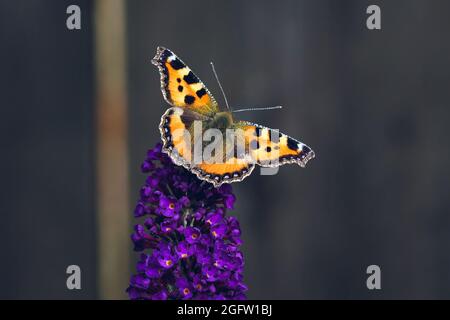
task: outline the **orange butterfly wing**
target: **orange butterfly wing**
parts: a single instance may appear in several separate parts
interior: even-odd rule
[[[311,148],[303,143],[273,129],[248,122],[240,121],[234,124],[235,128],[243,129],[244,133],[245,146],[254,162],[263,167],[273,167],[289,163],[296,163],[303,167],[304,167],[309,160],[315,157],[315,155]]]
[[[214,98],[206,87],[187,65],[171,51],[163,47],[158,47],[155,57],[152,59],[152,63],[158,67],[160,73],[161,83],[161,90],[166,101],[171,105],[175,107],[181,107],[190,109],[201,114],[211,116],[218,111],[218,105]]]

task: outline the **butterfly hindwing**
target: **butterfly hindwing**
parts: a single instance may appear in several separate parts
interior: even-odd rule
[[[305,144],[273,129],[248,122],[240,121],[233,126],[243,130],[246,148],[254,162],[263,167],[273,167],[289,163],[296,163],[303,167],[305,166],[307,162],[315,156],[314,152]]]
[[[171,107],[162,116],[159,128],[163,142],[163,150],[167,152],[172,158],[176,164],[181,165],[185,163],[191,163],[192,159],[191,148],[192,141],[191,136],[186,137],[186,134],[189,133],[192,128],[192,124],[196,121],[206,121],[206,116],[191,110],[178,107]]]
[[[158,47],[156,54],[152,61],[159,69],[161,80],[161,90],[166,101],[174,107],[184,107],[205,115],[211,115],[218,111],[218,105],[214,98],[206,87],[187,65],[171,51],[162,47]]]
[[[163,150],[168,153],[175,163],[182,166],[196,174],[198,178],[205,180],[213,184],[217,187],[224,183],[229,183],[243,180],[246,177],[251,174],[255,166],[248,158],[234,156],[228,157],[222,162],[209,161],[203,158],[203,152],[198,163],[193,153],[195,149],[194,146],[198,139],[197,135],[194,131],[194,122],[199,121],[204,123],[210,121],[210,118],[187,108],[172,107],[167,110],[162,117],[159,129],[163,142]]]
[[[242,159],[231,158],[225,163],[212,163],[214,164],[203,163],[199,165],[192,168],[192,172],[194,172],[200,178],[214,184],[215,186],[219,186],[224,183],[229,183],[234,182],[241,181],[252,173],[255,165],[249,162]]]

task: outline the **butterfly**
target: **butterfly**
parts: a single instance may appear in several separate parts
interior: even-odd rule
[[[217,187],[223,184],[241,181],[251,174],[257,164],[263,167],[275,167],[289,163],[295,163],[303,167],[315,156],[314,152],[305,144],[273,129],[249,122],[235,120],[231,111],[220,108],[217,102],[203,83],[183,61],[170,50],[159,46],[152,62],[159,69],[162,93],[164,98],[171,106],[162,116],[159,128],[163,145],[163,151],[169,155],[175,164],[180,165],[191,171],[200,179],[211,183]],[[212,148],[202,139],[208,130],[215,132],[215,143]],[[194,162],[196,155],[194,149],[201,155]],[[210,157],[204,157],[208,148]],[[230,133],[237,132],[234,137]]]

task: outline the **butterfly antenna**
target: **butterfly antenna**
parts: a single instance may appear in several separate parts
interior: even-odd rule
[[[213,62],[212,61],[210,62],[212,69],[212,70],[217,81],[224,98],[227,108],[231,113],[232,111],[229,106],[228,101],[222,86],[218,76],[215,69]]]
[[[284,107],[280,106],[272,106],[274,107],[270,107],[254,108],[250,108],[240,109],[232,111],[233,113],[247,111],[259,111],[266,110],[281,109]]]

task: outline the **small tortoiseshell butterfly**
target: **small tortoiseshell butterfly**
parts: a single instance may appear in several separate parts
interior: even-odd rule
[[[305,144],[275,130],[249,122],[234,120],[232,112],[220,109],[217,102],[206,87],[184,62],[171,51],[159,46],[152,63],[158,67],[161,79],[161,89],[165,100],[172,106],[163,114],[159,128],[163,143],[163,151],[167,153],[177,165],[181,165],[196,174],[198,178],[211,183],[217,187],[224,183],[230,183],[242,180],[251,174],[256,164],[265,167],[274,167],[289,163],[296,163],[302,167],[315,156],[314,152]],[[234,130],[241,129],[244,134],[236,139],[243,144],[247,153],[240,152],[236,147],[224,151],[223,161],[216,161],[212,162],[205,158],[198,162],[192,161],[198,135],[193,134],[196,122],[201,124],[202,133],[208,129],[218,129],[223,134],[224,140],[228,141],[230,138],[225,132],[232,129]],[[181,131],[190,133],[191,135],[176,134]],[[203,150],[205,146],[203,141],[199,144]],[[191,149],[190,145],[195,145]]]

